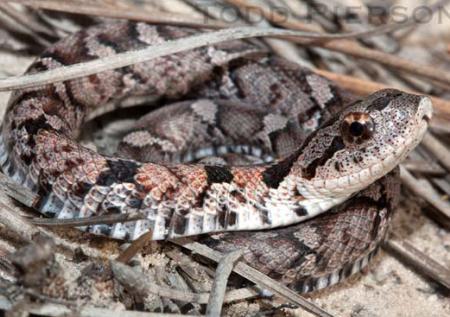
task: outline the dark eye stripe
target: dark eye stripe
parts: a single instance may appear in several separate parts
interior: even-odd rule
[[[340,137],[335,137],[332,141],[331,145],[329,146],[322,156],[316,159],[309,164],[309,165],[302,169],[302,176],[307,179],[311,179],[315,177],[317,168],[326,164],[327,161],[334,156],[335,153],[345,148],[345,145],[342,138]]]

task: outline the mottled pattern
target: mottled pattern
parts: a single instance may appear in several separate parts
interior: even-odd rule
[[[380,91],[347,107],[342,93],[329,81],[300,66],[271,55],[255,45],[242,41],[233,41],[180,53],[70,81],[14,92],[3,122],[0,141],[0,163],[5,174],[39,195],[35,208],[46,215],[61,218],[77,218],[140,211],[147,219],[120,224],[88,226],[83,230],[116,238],[134,240],[150,229],[155,240],[213,232],[271,229],[300,222],[332,209],[330,213],[296,227],[245,236],[232,245],[252,246],[248,260],[299,291],[308,291],[334,283],[363,265],[384,235],[392,208],[391,196],[397,189],[386,184],[392,177],[379,180],[393,169],[418,143],[424,134],[431,111],[431,104],[428,98],[391,90]],[[82,30],[47,49],[29,68],[28,73],[52,69],[195,34],[192,29],[123,22],[112,22]],[[102,110],[109,103],[119,103],[128,97],[152,96],[156,101],[155,110],[137,122],[135,129],[124,138],[115,157],[109,157],[81,146],[76,140],[85,118]],[[274,248],[279,242],[293,253],[282,266],[275,263],[283,259]],[[220,243],[216,248],[228,248]],[[222,241],[233,241],[233,236]]]

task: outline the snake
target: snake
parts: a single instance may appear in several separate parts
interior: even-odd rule
[[[123,240],[134,240],[150,230],[153,241],[199,235],[202,243],[222,252],[243,249],[243,261],[298,292],[309,292],[333,285],[367,265],[384,239],[399,194],[398,165],[422,139],[432,114],[430,98],[393,89],[380,90],[362,99],[357,99],[334,83],[306,68],[277,56],[260,43],[246,40],[235,40],[189,50],[124,67],[70,80],[13,91],[0,130],[0,162],[3,172],[11,179],[39,196],[33,207],[47,217],[72,219],[140,212],[146,219],[113,224],[94,224],[81,227],[84,231]],[[32,74],[114,55],[197,34],[202,31],[187,27],[153,25],[141,22],[108,21],[82,29],[47,48],[27,69],[26,74]],[[79,141],[84,122],[93,117],[117,109],[129,100],[151,100],[146,106],[150,111],[125,132],[115,154],[103,154]]]

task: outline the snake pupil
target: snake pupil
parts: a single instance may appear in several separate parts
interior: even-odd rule
[[[359,122],[357,121],[353,121],[355,122],[352,122],[349,128],[349,131],[352,136],[357,137],[361,136],[364,132],[365,126]]]

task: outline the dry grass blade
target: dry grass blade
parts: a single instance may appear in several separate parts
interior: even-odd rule
[[[43,9],[62,12],[81,14],[91,16],[97,16],[147,22],[155,24],[165,24],[183,26],[209,28],[222,28],[226,26],[226,24],[208,19],[208,23],[204,23],[196,21],[188,16],[183,16],[179,14],[173,14],[155,10],[149,11],[141,9],[143,8],[132,6],[128,6],[126,10],[120,10],[111,7],[95,5],[84,2],[80,3],[79,1],[58,1],[46,0],[42,1],[30,0],[8,0],[8,2],[14,3],[18,3],[38,9]]]
[[[42,226],[53,227],[76,227],[92,225],[99,224],[110,224],[123,223],[140,220],[147,219],[146,216],[141,213],[137,212],[133,212],[128,214],[124,214],[95,216],[84,218],[67,219],[45,218],[36,218],[31,220],[30,222],[36,225]]]
[[[225,255],[219,262],[216,272],[206,311],[206,316],[211,317],[220,316],[222,308],[224,301],[226,289],[228,278],[232,271],[234,265],[242,255],[242,250],[238,250]]]
[[[234,268],[233,271],[252,282],[271,291],[291,303],[299,306],[316,316],[325,317],[330,317],[332,316],[319,307],[305,299],[290,289],[270,278],[266,275],[254,269],[242,262],[238,262]],[[219,262],[222,257],[220,253],[211,249],[204,245],[197,243],[183,243],[179,241],[171,240],[174,243],[216,262]]]
[[[407,265],[413,267],[420,273],[432,279],[450,290],[450,270],[415,248],[407,242],[400,239],[394,235],[384,243],[384,248],[398,255],[401,260],[405,261]]]

